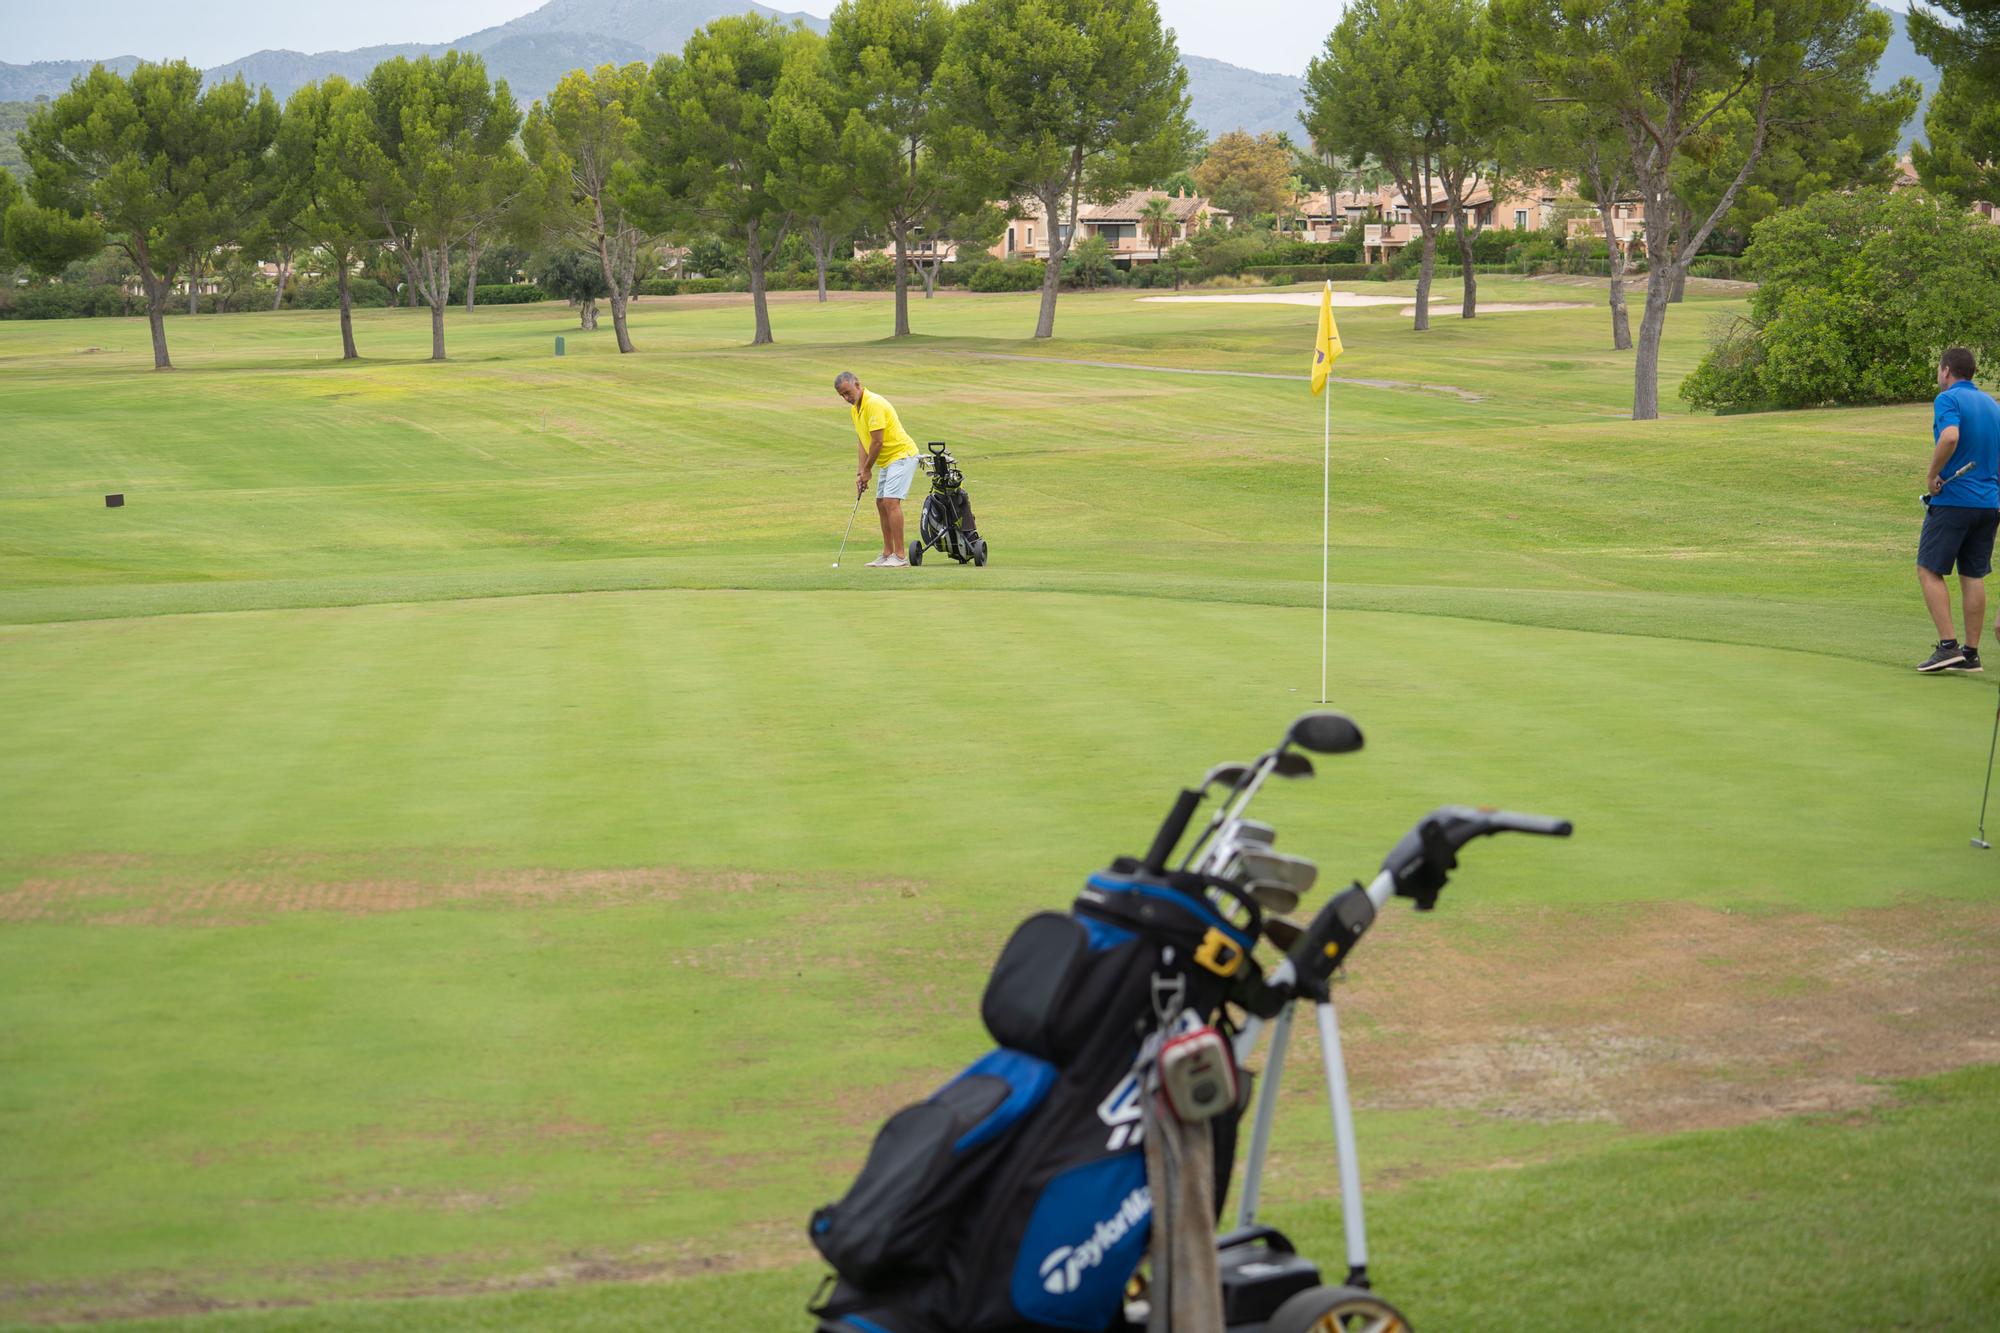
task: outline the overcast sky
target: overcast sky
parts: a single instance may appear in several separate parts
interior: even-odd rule
[[[444,42],[536,9],[539,0],[346,0],[338,4],[273,3],[269,0],[203,0],[197,5],[164,4],[151,0],[0,0],[0,61],[11,63],[133,55],[155,59],[183,56],[206,68],[270,47],[311,51],[403,42]],[[1178,33],[1182,51],[1260,70],[1300,74],[1338,17],[1341,0],[1159,0],[1163,14]],[[765,0],[775,8],[828,14],[834,0]],[[1907,0],[1885,0],[1890,8],[1905,9]]]

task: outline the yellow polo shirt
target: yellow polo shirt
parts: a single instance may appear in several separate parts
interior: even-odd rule
[[[889,401],[864,388],[860,403],[850,406],[850,413],[864,457],[872,445],[872,431],[883,430],[883,444],[874,466],[881,467],[904,457],[915,457],[918,451],[915,443],[902,426],[895,408]]]

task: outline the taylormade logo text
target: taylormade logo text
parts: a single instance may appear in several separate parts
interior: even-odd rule
[[[1059,1246],[1042,1261],[1039,1269],[1045,1289],[1053,1295],[1065,1295],[1077,1290],[1085,1273],[1101,1264],[1106,1252],[1125,1238],[1132,1228],[1150,1216],[1151,1206],[1149,1189],[1142,1185],[1125,1198],[1113,1216],[1096,1222],[1091,1236],[1074,1246]]]

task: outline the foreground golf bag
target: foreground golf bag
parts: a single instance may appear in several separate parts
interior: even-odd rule
[[[963,486],[963,474],[943,442],[929,442],[930,456],[919,462],[932,483],[920,513],[919,537],[910,543],[907,557],[912,565],[921,565],[926,550],[938,549],[961,564],[971,562],[984,567],[988,557],[987,544],[978,532],[970,501]]]
[[[884,1125],[848,1193],[812,1214],[809,1237],[835,1270],[810,1305],[822,1333],[1122,1333],[1176,1291],[1199,1295],[1220,1317],[1160,1314],[1170,1327],[1293,1333],[1354,1327],[1407,1331],[1401,1315],[1370,1291],[1351,1123],[1328,982],[1392,895],[1431,909],[1465,842],[1505,830],[1567,836],[1567,822],[1452,806],[1431,813],[1394,846],[1373,883],[1336,894],[1306,925],[1284,920],[1317,879],[1312,862],[1273,851],[1274,829],[1242,816],[1265,779],[1311,777],[1314,766],[1300,750],[1332,755],[1361,748],[1361,732],[1343,715],[1317,712],[1295,721],[1280,744],[1251,764],[1218,764],[1196,789],[1183,789],[1144,859],[1120,858],[1090,878],[1067,912],[1032,915],[1011,935],[989,977],[980,1014],[997,1048]],[[1320,1023],[1340,1158],[1349,1265],[1344,1286],[1320,1286],[1320,1270],[1254,1217],[1285,1043],[1296,1002],[1311,1003]],[[1269,1021],[1275,1022],[1235,1231],[1214,1237],[1251,1083],[1238,1069]],[[1173,870],[1167,865],[1201,801],[1217,786],[1228,794]],[[1213,1217],[1189,1211],[1183,1200],[1201,1197],[1207,1178],[1168,1163],[1198,1162],[1213,1146]],[[1153,1248],[1152,1290],[1134,1276],[1148,1256],[1156,1217],[1172,1227]],[[1265,940],[1284,952],[1267,973],[1255,956]],[[1165,1176],[1148,1179],[1148,1139]]]
[[[1245,959],[1253,938],[1206,902],[1197,876],[1146,874],[1137,863],[1123,860],[1092,877],[1068,914],[1040,913],[1019,926],[992,969],[981,1015],[998,1046],[927,1100],[895,1114],[881,1131],[858,1178],[843,1200],[815,1212],[809,1234],[841,1279],[816,1313],[841,1333],[975,1333],[1046,1328],[1100,1330],[1121,1322],[1127,1283],[1146,1253],[1152,1209],[1141,1132],[1141,1085],[1133,1065],[1167,995],[1186,1013],[1214,1015],[1226,991],[1227,969]],[[1218,1119],[1218,1159],[1226,1164],[1236,1122],[1234,1107]]]

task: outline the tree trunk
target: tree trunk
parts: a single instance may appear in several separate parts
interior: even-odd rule
[[[398,253],[402,258],[406,273],[407,307],[414,309],[418,303],[420,286],[416,259],[399,246]]]
[[[335,256],[338,266],[338,285],[340,326],[343,348],[343,360],[359,360],[353,336],[350,278],[347,256],[343,253]]]
[[[1674,243],[1676,247],[1684,243],[1693,230],[1692,210],[1678,196],[1674,197],[1672,209]],[[1682,303],[1685,293],[1686,265],[1676,265],[1672,272],[1668,295],[1669,303]]]
[[[828,300],[827,273],[831,244],[831,239],[823,222],[816,219],[809,224],[809,240],[816,264],[818,301],[825,304]]]
[[[619,245],[630,242],[633,265],[613,261],[612,249],[613,243],[606,226],[601,200],[595,204],[597,248],[602,276],[610,298],[615,338],[621,355],[635,350],[629,334],[627,312],[632,283],[632,272],[636,262],[637,240],[621,230]]]
[[[1423,229],[1422,235],[1421,261],[1415,299],[1413,329],[1418,332],[1429,331],[1429,296],[1435,268],[1435,235],[1431,229]]]
[[[281,310],[285,289],[290,272],[292,251],[287,248],[282,250],[279,265],[276,294],[272,308],[274,312]]]
[[[476,309],[477,272],[482,248],[475,237],[468,245],[468,279],[466,291],[465,308],[469,315]]]
[[[919,274],[924,283],[926,300],[930,299],[934,296],[937,280],[941,269],[942,259],[935,256],[928,260],[920,260],[917,265]]]
[[[431,309],[432,339],[432,361],[446,361],[444,335],[444,312],[449,302],[450,256],[448,247],[441,246],[430,251],[423,260],[430,270],[430,280],[426,293]]]
[[[1613,203],[1606,201],[1606,191],[1599,190],[1599,212],[1608,245],[1608,261],[1610,266],[1609,301],[1615,350],[1630,350],[1632,345],[1624,291],[1625,260],[1623,247],[1615,233]]]
[[[1476,317],[1476,279],[1474,260],[1473,234],[1465,227],[1462,210],[1454,224],[1461,261],[1463,288],[1461,318],[1470,320]]]
[[[598,314],[595,297],[583,299],[581,304],[580,317],[580,328],[585,331],[595,331],[598,326]]]
[[[895,259],[895,324],[893,336],[900,337],[909,336],[911,332],[908,315],[907,292],[907,278],[908,264],[905,229],[901,223],[892,223]]]
[[[765,254],[760,242],[760,223],[754,219],[746,224],[747,255],[751,292],[753,299],[754,329],[752,347],[774,343],[769,319],[765,285]]]
[[[198,314],[200,263],[198,257],[191,259],[189,273],[189,307],[188,312],[190,316]]]
[[[1063,263],[1073,236],[1065,237],[1061,213],[1064,192],[1049,196],[1037,196],[1045,208],[1045,224],[1049,229],[1048,239],[1049,257],[1046,265],[1035,338],[1052,338],[1057,297]],[[1073,160],[1080,156],[1073,153]]]
[[[169,357],[164,328],[164,313],[170,290],[170,276],[153,274],[147,255],[142,250],[134,255],[147,296],[147,308],[156,370],[173,370]]]
[[[1654,265],[1649,268],[1646,303],[1639,334],[1635,362],[1634,421],[1658,419],[1658,359],[1672,283],[1672,265]]]

